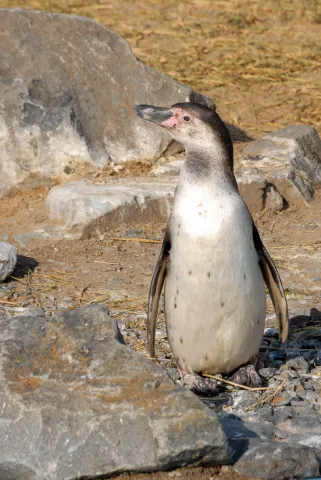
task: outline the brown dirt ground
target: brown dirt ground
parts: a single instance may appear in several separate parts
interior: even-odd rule
[[[211,97],[225,120],[241,128],[254,138],[287,125],[303,122],[311,124],[321,133],[320,89],[321,85],[321,2],[317,0],[256,1],[252,0],[117,0],[0,0],[0,7],[22,7],[85,15],[97,20],[126,38],[136,54],[144,62]],[[13,291],[1,300],[3,306],[45,306],[48,299],[55,304],[57,309],[66,296],[71,299],[72,307],[101,300],[112,309],[118,309],[119,317],[131,322],[131,311],[145,313],[148,287],[159,249],[159,244],[111,240],[123,236],[128,225],[109,232],[96,232],[91,239],[72,241],[35,240],[24,249],[19,247],[19,253],[37,260],[39,266],[34,273],[21,269]],[[319,225],[302,230],[302,225],[311,225],[320,218],[321,192],[318,190],[315,200],[308,205],[294,205],[277,215],[264,212],[254,218],[272,255],[282,263],[282,253],[293,246],[304,245],[316,249],[320,247],[321,229]],[[28,232],[50,224],[43,204],[48,188],[44,187],[35,190],[16,193],[1,201],[0,232],[12,241],[15,234]],[[174,475],[186,479],[213,479],[236,480],[241,477],[224,467],[223,469],[182,469]],[[141,164],[126,165],[124,171],[116,173],[107,167],[101,174],[90,170],[73,172],[72,179],[83,175],[118,176],[148,175],[149,167]],[[141,237],[161,240],[164,224],[134,226],[143,230]],[[134,476],[139,480],[172,478],[170,473]],[[146,353],[144,342],[139,342],[133,347],[140,352]],[[120,303],[113,297],[113,291],[124,292]],[[145,329],[143,319],[130,326]],[[123,480],[130,479],[131,475],[122,475]]]

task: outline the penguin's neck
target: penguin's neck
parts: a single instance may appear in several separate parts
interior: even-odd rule
[[[193,183],[211,182],[218,187],[236,189],[237,191],[237,185],[233,169],[233,150],[230,151],[223,145],[214,142],[206,145],[191,145],[186,148],[186,160],[183,169],[183,175],[188,182]]]

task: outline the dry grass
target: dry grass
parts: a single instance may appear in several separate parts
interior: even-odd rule
[[[274,0],[219,0],[214,2],[210,0],[116,0],[0,0],[0,7],[23,7],[88,16],[100,22],[125,37],[141,60],[161,71],[211,96],[216,102],[225,119],[249,131],[250,135],[261,136],[265,132],[290,124],[301,122],[312,124],[321,132],[320,87],[321,44],[319,40],[321,24],[321,0],[285,0],[281,2]]]

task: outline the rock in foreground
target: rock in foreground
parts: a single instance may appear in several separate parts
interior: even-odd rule
[[[0,120],[0,146],[6,171],[0,173],[0,195],[4,194],[13,186],[23,183],[33,186],[57,176],[63,175],[64,170],[78,163],[90,162],[102,166],[110,159],[116,162],[144,159],[157,159],[173,141],[168,133],[154,125],[142,121],[131,110],[138,103],[149,103],[166,106],[181,101],[196,101],[214,106],[210,100],[140,62],[132,52],[126,40],[89,18],[18,9],[1,9],[0,14],[0,29],[3,34],[2,47],[4,54],[1,67],[0,80],[3,86],[2,109]]]
[[[0,479],[13,478],[31,480],[68,480],[82,478],[98,478],[124,471],[148,471],[173,468],[189,464],[195,465],[225,463],[228,457],[226,440],[215,413],[211,413],[195,395],[173,384],[161,368],[141,355],[132,352],[125,344],[119,332],[116,322],[108,316],[106,308],[101,306],[88,306],[54,317],[49,321],[43,317],[1,318],[1,369],[2,375],[0,391],[1,414],[0,429]]]
[[[17,251],[16,247],[9,243],[0,241],[0,282],[4,281],[7,278],[11,275],[16,265],[17,261]]]

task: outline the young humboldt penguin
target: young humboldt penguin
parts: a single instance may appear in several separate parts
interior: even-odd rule
[[[265,282],[272,298],[277,318],[280,338],[283,343],[288,335],[288,319],[287,304],[279,274],[261,240],[250,213],[239,193],[233,170],[233,149],[229,132],[217,113],[204,105],[192,103],[178,103],[169,108],[164,108],[147,105],[138,105],[133,111],[142,118],[155,123],[166,129],[175,139],[184,145],[186,152],[186,160],[182,169],[175,195],[172,213],[168,223],[159,257],[152,280],[149,295],[147,334],[149,353],[154,356],[156,320],[160,295],[165,280],[165,317],[169,341],[183,384],[198,393],[216,394],[215,383],[201,374],[233,374],[231,378],[234,382],[256,386],[260,384],[260,378],[254,368],[264,330],[266,307]]]

